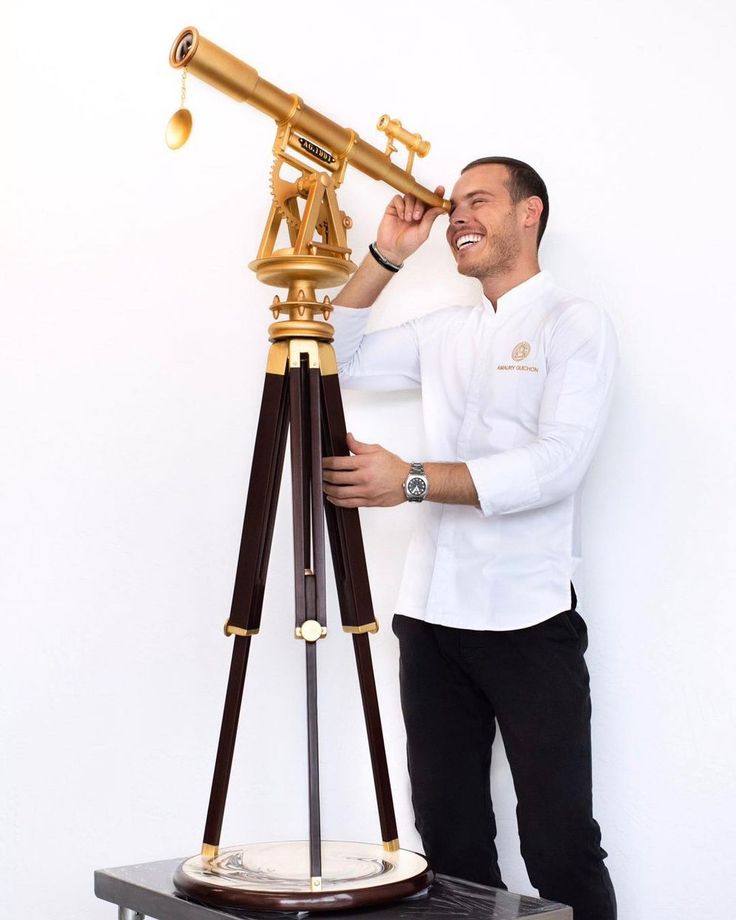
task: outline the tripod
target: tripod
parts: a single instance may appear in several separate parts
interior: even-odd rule
[[[416,893],[429,885],[432,877],[425,860],[416,854],[400,850],[368,636],[379,629],[373,610],[357,508],[344,510],[322,500],[322,455],[347,455],[345,423],[329,324],[310,322],[311,338],[288,335],[272,344],[269,353],[232,602],[224,633],[235,638],[201,855],[182,864],[174,877],[177,888],[197,898],[224,906],[297,909],[363,906]],[[254,884],[253,878],[264,873],[261,863],[293,863],[295,854],[273,852],[273,845],[220,854],[219,847],[251,640],[259,631],[275,517],[289,430],[290,434],[295,588],[295,637],[305,643],[307,716],[309,809],[309,881],[282,877],[294,874],[294,865],[283,865],[266,886]],[[323,842],[321,838],[318,741],[317,646],[327,632],[325,593],[325,516],[329,536],[343,630],[352,635],[374,781],[383,846],[330,843],[334,877],[329,890],[323,888]],[[271,330],[289,326],[289,322],[274,324]]]
[[[271,307],[274,319],[285,313],[290,319],[271,324],[268,360],[231,610],[224,632],[235,639],[201,854],[182,863],[173,880],[180,892],[219,906],[277,910],[342,909],[375,904],[415,894],[428,887],[433,876],[423,856],[400,850],[369,645],[369,634],[379,629],[373,611],[357,509],[343,509],[323,502],[321,457],[349,454],[329,317],[332,307],[328,297],[318,303],[314,290],[344,284],[355,270],[346,236],[353,222],[339,206],[336,194],[349,163],[434,206],[451,207],[410,177],[414,156],[426,156],[430,144],[384,115],[377,124],[388,140],[384,154],[305,104],[299,96],[286,94],[260,78],[253,69],[187,28],[176,40],[169,56],[173,67],[185,67],[235,98],[246,99],[275,118],[277,127],[270,183],[272,202],[256,260],[249,264],[262,283],[289,290],[285,301],[275,295]],[[276,509],[289,430],[291,445],[296,624],[295,637],[305,643],[308,753],[309,842],[295,844],[256,844],[220,851],[220,839],[251,641],[259,630]],[[343,629],[352,635],[377,801],[383,845],[329,842],[321,840],[317,692],[317,646],[327,633],[325,594],[325,517],[329,537]],[[173,147],[186,139],[192,118],[181,109],[174,117]],[[410,154],[405,171],[390,161],[398,141]],[[288,235],[288,246],[275,248],[284,230]]]

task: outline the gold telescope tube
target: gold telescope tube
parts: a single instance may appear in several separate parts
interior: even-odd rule
[[[261,78],[255,69],[205,38],[193,26],[183,30],[174,41],[170,54],[170,65],[175,68],[186,67],[189,72],[240,102],[246,102],[275,119],[277,124],[290,123],[294,129],[319,145],[328,149],[336,158],[347,160],[350,164],[375,180],[382,180],[402,194],[410,194],[429,206],[449,211],[450,203],[416,181],[408,172],[392,162],[388,155],[359,138],[355,132],[339,125],[304,103],[297,95],[290,94]]]

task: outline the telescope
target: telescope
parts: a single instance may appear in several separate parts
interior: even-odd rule
[[[334,329],[327,321],[333,308],[328,296],[319,302],[315,290],[345,283],[356,268],[346,238],[353,221],[339,208],[336,193],[349,165],[432,207],[449,211],[451,204],[417,182],[411,173],[415,158],[428,155],[430,143],[385,114],[376,127],[387,137],[385,150],[379,150],[291,94],[262,79],[256,70],[200,35],[193,27],[179,33],[170,51],[170,65],[182,71],[182,107],[170,120],[166,139],[173,149],[185,142],[191,130],[191,114],[183,107],[187,72],[241,102],[245,101],[277,122],[271,174],[271,207],[256,259],[249,265],[264,284],[287,288],[286,300],[273,297],[269,350],[230,614],[223,631],[234,643],[201,853],[184,861],[175,872],[174,884],[181,894],[223,908],[290,911],[331,910],[366,907],[428,891],[433,875],[425,856],[400,848],[369,643],[370,634],[377,632],[358,511],[323,502],[322,456],[349,456],[333,341]],[[309,840],[250,844],[220,849],[220,839],[251,641],[259,632],[287,435],[290,443],[294,558],[295,638],[305,643]],[[352,639],[367,735],[382,844],[323,840],[321,835],[318,731],[317,646],[327,635],[325,521],[332,557],[342,628]],[[391,160],[401,145],[408,153],[404,168]]]
[[[383,152],[360,138],[353,129],[342,127],[305,103],[300,96],[283,90],[263,79],[254,68],[200,35],[196,29],[189,26],[178,35],[171,48],[169,59],[171,66],[188,72],[239,102],[246,102],[275,120],[277,128],[273,151],[275,158],[271,175],[272,207],[256,260],[249,264],[261,282],[290,289],[286,303],[275,297],[272,306],[275,317],[284,312],[294,321],[321,312],[327,320],[330,310],[329,300],[316,303],[314,287],[333,287],[346,282],[356,267],[351,261],[346,232],[353,223],[339,208],[335,193],[343,181],[348,164],[375,180],[383,181],[402,194],[411,194],[428,206],[450,211],[450,203],[416,181],[411,172],[416,157],[425,157],[431,148],[428,141],[404,128],[399,120],[383,115],[376,126],[388,139]],[[192,117],[182,108],[174,115],[167,135],[170,146],[180,146],[188,136]],[[291,246],[275,250],[277,237],[284,221],[288,227]],[[399,143],[409,152],[404,169],[390,159]],[[295,181],[284,178],[280,172],[287,163],[300,174]],[[296,151],[307,163],[290,154]]]

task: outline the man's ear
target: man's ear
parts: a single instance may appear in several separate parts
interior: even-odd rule
[[[523,201],[523,227],[534,227],[538,225],[540,219],[544,209],[543,203],[540,197],[536,196],[531,196]]]

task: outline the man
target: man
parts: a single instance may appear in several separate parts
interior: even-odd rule
[[[569,580],[579,556],[579,503],[583,479],[597,444],[609,402],[617,352],[615,332],[603,310],[559,288],[538,263],[538,247],[548,218],[548,191],[535,170],[516,159],[493,157],[470,162],[453,189],[447,238],[460,273],[478,278],[482,291],[478,306],[445,308],[398,327],[363,335],[369,307],[389,280],[426,239],[441,211],[397,195],[388,206],[369,254],[339,296],[333,318],[340,376],[346,386],[391,389],[420,386],[429,458],[411,464],[378,445],[365,444],[347,435],[352,456],[325,458],[323,474],[326,497],[339,507],[384,506],[422,500],[397,603],[394,629],[400,641],[401,695],[416,823],[430,862],[438,872],[504,888],[497,860],[489,771],[496,722],[502,733],[517,794],[521,848],[529,876],[542,897],[573,905],[576,920],[614,920],[615,898],[592,812],[589,683],[584,657],[588,636]]]

